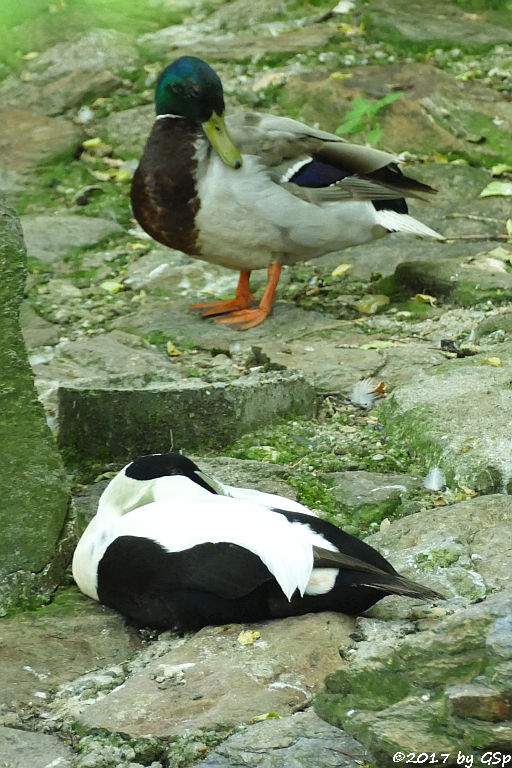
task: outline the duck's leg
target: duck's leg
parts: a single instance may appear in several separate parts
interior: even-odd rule
[[[249,282],[251,271],[241,271],[235,297],[233,300],[216,301],[191,305],[190,308],[199,310],[203,316],[213,316],[230,312],[237,310],[243,310],[248,308],[251,301],[255,301],[254,297],[250,292]]]
[[[216,322],[227,324],[232,324],[239,330],[246,330],[262,323],[270,313],[274,299],[275,293],[282,269],[281,264],[275,263],[269,266],[267,284],[262,298],[259,304],[258,308],[250,309],[248,308],[231,312],[227,317],[218,318]]]

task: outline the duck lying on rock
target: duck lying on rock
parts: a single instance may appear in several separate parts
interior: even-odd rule
[[[235,114],[225,119],[222,83],[212,68],[199,58],[186,56],[176,60],[161,73],[155,92],[156,119],[133,180],[131,192],[132,209],[138,222],[155,240],[200,259],[241,271],[235,299],[194,305],[206,316],[224,315],[216,321],[231,324],[241,330],[261,324],[270,313],[283,263],[292,264],[377,239],[389,232],[400,231],[443,239],[437,232],[408,215],[404,197],[433,192],[433,188],[402,175],[392,154],[352,143],[288,118],[256,113]],[[250,271],[268,267],[268,283],[258,307],[249,308],[254,299],[249,288]]]
[[[328,610],[359,614],[389,593],[430,600],[442,597],[438,593],[398,574],[388,561],[370,546],[318,517],[304,506],[283,497],[225,485],[202,473],[195,463],[181,455],[171,453],[143,456],[129,463],[110,482],[100,498],[98,510],[80,540],[73,557],[73,577],[83,593],[115,609],[140,626],[194,630],[205,625],[255,621]]]

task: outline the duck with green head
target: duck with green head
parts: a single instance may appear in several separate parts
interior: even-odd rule
[[[393,155],[370,147],[351,144],[337,136],[307,126],[292,119],[257,113],[236,114],[226,118],[222,84],[214,70],[198,57],[180,57],[163,71],[156,86],[156,119],[133,181],[131,193],[133,213],[141,225],[155,240],[200,259],[241,271],[234,300],[195,305],[206,316],[219,316],[216,320],[243,330],[261,324],[270,313],[283,264],[293,264],[379,238],[393,230],[439,239],[443,237],[408,214],[404,197],[433,192],[430,187],[402,175]],[[267,267],[269,279],[259,306],[251,308],[250,271]]]

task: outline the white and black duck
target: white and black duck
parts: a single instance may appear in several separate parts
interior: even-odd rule
[[[206,625],[254,621],[327,610],[360,614],[389,593],[429,600],[441,598],[436,592],[398,574],[388,561],[370,546],[318,517],[301,504],[279,496],[225,485],[204,474],[192,461],[181,455],[169,453],[144,456],[129,463],[110,482],[100,498],[98,510],[79,542],[73,558],[73,576],[83,593],[120,612],[138,625],[160,628],[196,629]]]

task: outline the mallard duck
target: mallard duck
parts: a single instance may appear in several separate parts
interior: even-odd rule
[[[389,593],[430,600],[440,598],[439,594],[398,574],[388,561],[373,548],[318,517],[301,504],[279,496],[225,485],[203,473],[194,462],[179,454],[146,455],[131,462],[112,479],[99,500],[98,510],[80,540],[73,557],[73,577],[83,593],[117,610],[138,625],[182,630],[197,629],[206,625],[259,620],[329,610],[353,614],[362,612]]]
[[[241,271],[234,300],[192,305],[206,316],[222,315],[216,322],[232,324],[239,329],[248,329],[263,322],[271,310],[283,263],[287,266],[355,245],[366,243],[395,230],[441,239],[441,235],[407,214],[404,195],[417,196],[435,191],[430,187],[400,174],[394,155],[368,147],[351,144],[335,135],[314,129],[292,119],[259,113],[235,114],[226,118],[222,84],[214,70],[203,60],[185,55],[164,69],[155,88],[156,119],[132,183],[131,196],[133,212],[139,224],[156,240],[196,258]],[[251,309],[250,272],[268,267],[268,282],[259,306]]]

